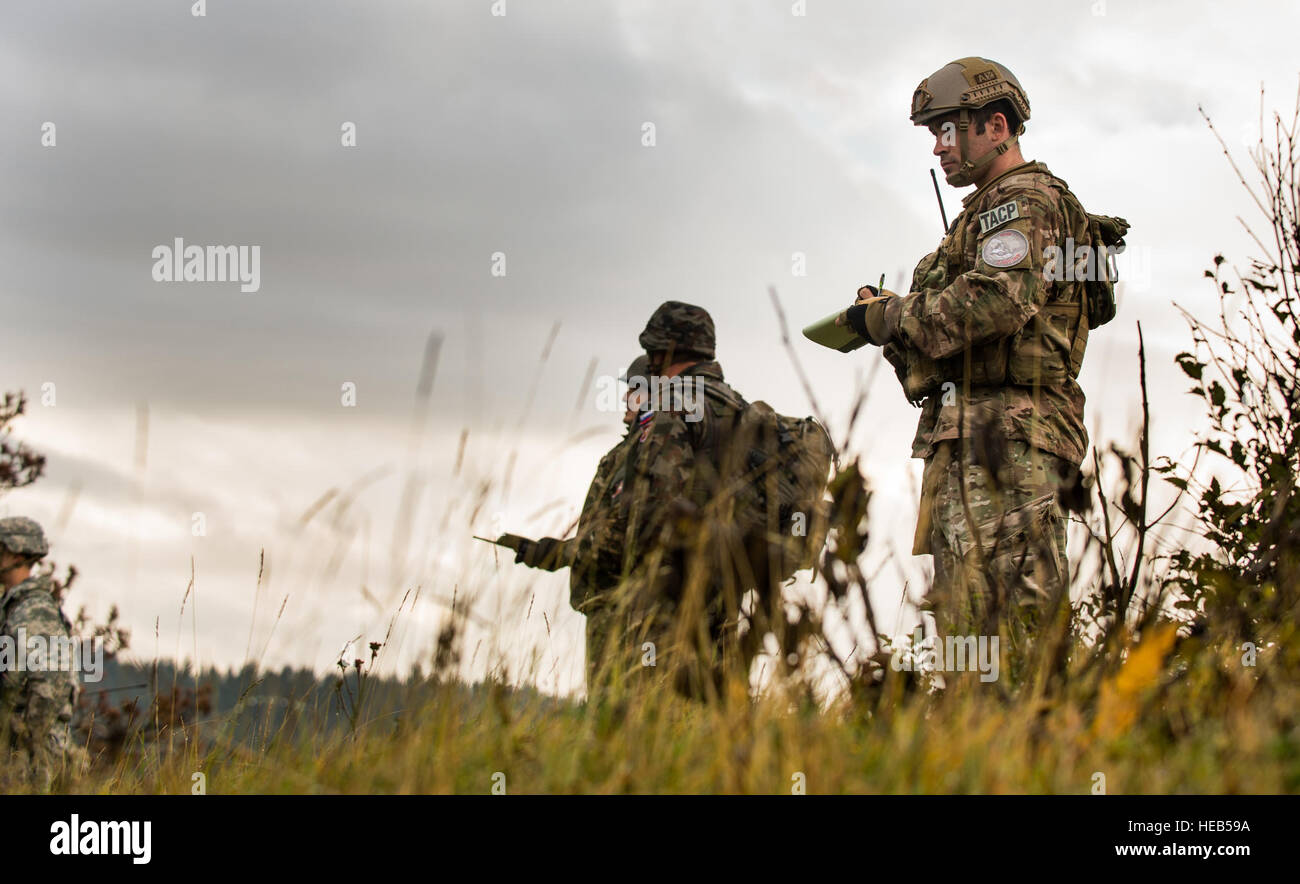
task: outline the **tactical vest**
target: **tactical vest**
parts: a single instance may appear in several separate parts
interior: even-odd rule
[[[892,343],[885,346],[884,355],[893,365],[909,401],[916,403],[940,391],[945,381],[963,386],[1055,386],[1079,375],[1090,329],[1114,315],[1113,274],[1106,267],[1104,247],[1120,241],[1128,225],[1121,220],[1089,215],[1063,181],[1049,175],[1050,184],[1058,193],[1064,219],[1063,233],[1077,246],[1090,245],[1095,262],[1089,267],[1082,260],[1068,280],[1062,278],[1044,279],[1049,288],[1047,303],[1014,335],[969,348],[964,352],[941,360],[930,359],[912,348]],[[977,266],[976,226],[967,223],[974,205],[957,217],[938,249],[921,260],[914,273],[910,291],[941,290],[963,273]],[[1058,261],[1074,261],[1077,256],[1065,254],[1066,242],[1055,243],[1061,251]],[[1109,221],[1124,225],[1117,236],[1101,227]],[[1066,277],[1064,267],[1052,277]],[[1044,276],[1054,269],[1049,264]]]

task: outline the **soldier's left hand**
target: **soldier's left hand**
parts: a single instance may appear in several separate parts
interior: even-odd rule
[[[880,295],[861,297],[862,292],[869,289],[875,291],[874,287],[864,286],[860,293],[860,300],[841,314],[842,322],[837,317],[837,324],[849,326],[859,335],[874,345],[885,345],[893,336],[891,318],[888,314],[889,308],[897,306],[890,303],[898,297],[893,293],[882,289]]]
[[[888,290],[881,289],[876,286],[867,284],[860,287],[857,291],[853,307],[868,302],[870,299],[878,297],[896,297],[895,293]],[[843,312],[836,318],[836,324],[842,326],[847,325],[846,316]]]
[[[855,304],[861,304],[866,302],[872,298],[883,296],[889,297],[895,296],[893,292],[878,288],[872,285],[864,285],[858,289]]]

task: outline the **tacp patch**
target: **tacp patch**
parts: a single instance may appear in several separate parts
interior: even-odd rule
[[[986,265],[998,268],[1007,268],[1018,264],[1025,259],[1029,251],[1029,241],[1020,230],[1010,229],[998,233],[986,240],[981,250],[981,258]]]
[[[1017,202],[1013,200],[999,205],[985,212],[979,213],[980,233],[984,234],[1010,221],[1021,217],[1018,208]]]

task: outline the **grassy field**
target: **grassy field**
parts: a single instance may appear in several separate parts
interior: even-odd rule
[[[87,777],[66,784],[67,791],[101,793],[189,793],[201,771],[209,793],[585,793],[1091,793],[1268,793],[1300,791],[1300,680],[1277,675],[1296,671],[1296,636],[1293,626],[1251,667],[1241,665],[1241,650],[1222,642],[1182,639],[1156,627],[1113,670],[1077,671],[1061,691],[1045,694],[1027,688],[1006,700],[979,684],[951,683],[941,695],[919,691],[908,673],[892,672],[876,687],[824,709],[809,699],[773,691],[751,701],[742,689],[714,704],[699,704],[652,687],[602,702],[571,702],[489,683],[471,690],[462,684],[429,679],[396,684],[354,731],[330,701],[308,708],[262,733],[234,738],[220,722],[132,738],[114,761],[103,760]]]
[[[455,607],[431,655],[432,675],[415,672],[400,680],[373,678],[367,661],[342,664],[333,686],[277,684],[253,671],[243,674],[235,706],[213,710],[202,689],[164,694],[157,678],[152,705],[131,715],[100,706],[97,727],[81,733],[95,762],[85,774],[59,783],[62,791],[100,793],[453,793],[1269,793],[1300,791],[1300,268],[1298,107],[1290,122],[1275,117],[1277,149],[1254,155],[1259,181],[1252,190],[1270,229],[1255,239],[1264,252],[1239,271],[1218,255],[1206,273],[1225,305],[1217,325],[1190,317],[1190,349],[1176,358],[1210,420],[1190,465],[1148,451],[1147,419],[1130,452],[1113,445],[1086,467],[1064,502],[1087,542],[1074,567],[1070,597],[1056,599],[1031,647],[1002,648],[1001,677],[985,684],[974,673],[948,674],[941,690],[931,676],[893,668],[874,624],[865,653],[840,658],[822,631],[827,611],[792,604],[770,627],[777,665],[760,689],[738,678],[707,702],[684,701],[653,675],[601,679],[584,702],[497,682],[468,686],[457,678],[459,623]],[[869,580],[857,566],[870,536],[865,516],[870,491],[852,462],[832,482],[834,529],[821,572],[828,606],[869,598]],[[1148,506],[1157,482],[1178,492],[1175,508],[1155,513]],[[1156,544],[1174,518],[1188,542]],[[1139,352],[1141,402],[1148,419],[1144,353]]]

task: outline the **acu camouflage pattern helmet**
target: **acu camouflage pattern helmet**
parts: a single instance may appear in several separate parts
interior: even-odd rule
[[[44,557],[48,552],[48,545],[41,526],[32,519],[24,517],[10,517],[0,519],[0,546],[12,553],[35,557]]]
[[[701,354],[711,359],[715,356],[715,330],[713,320],[707,311],[700,307],[677,301],[666,301],[656,309],[639,338],[639,343],[647,353],[658,351],[690,351]]]

